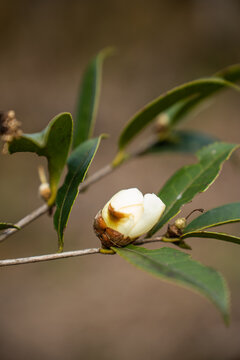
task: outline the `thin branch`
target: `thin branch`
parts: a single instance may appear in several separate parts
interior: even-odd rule
[[[72,257],[87,255],[99,253],[100,252],[100,248],[90,248],[92,249],[88,249],[58,253],[44,255],[21,258],[12,259],[0,260],[0,266],[7,266],[25,264],[47,261],[65,258]]]
[[[131,159],[136,157],[144,155],[145,152],[154,145],[159,142],[159,137],[155,136],[157,135],[156,134],[149,136],[145,141],[143,140],[140,144],[131,154]]]
[[[115,168],[110,164],[105,166],[98,171],[92,175],[82,183],[80,184],[79,189],[79,193],[84,191],[85,190],[91,185],[97,182],[104,177],[111,173]]]
[[[47,204],[45,204],[43,205],[26,216],[16,223],[15,225],[21,229],[35,220],[48,211],[48,207]],[[17,231],[19,231],[19,229],[13,228],[6,230],[0,235],[0,242],[4,240],[8,237],[13,234]]]
[[[86,255],[97,254],[101,253],[101,248],[89,248],[91,249],[87,249],[72,251],[43,255],[12,259],[0,260],[0,267],[7,266],[25,264],[54,260],[72,257],[74,257]],[[154,242],[158,242],[162,241],[162,237],[158,237],[151,239],[141,239],[137,240],[132,244],[136,245],[140,245]]]
[[[79,189],[79,193],[84,191],[91,185],[95,183],[112,172],[118,167],[124,163],[134,158],[143,154],[146,149],[150,146],[156,141],[156,137],[151,137],[149,142],[149,138],[146,142],[140,144],[138,148],[131,154],[127,157],[126,157],[124,161],[115,166],[111,164],[105,166],[99,170],[82,183],[80,184]],[[20,220],[15,224],[20,230],[38,218],[48,212],[49,209],[46,203]],[[10,228],[12,229],[8,229],[1,233],[0,238],[0,242],[4,241],[7,238],[19,230],[15,228]]]
[[[79,192],[81,192],[91,185],[107,175],[115,169],[110,165],[107,165],[88,178],[87,180],[80,184],[79,188]],[[46,203],[23,218],[15,224],[15,225],[21,229],[35,220],[44,214],[48,212],[49,209]],[[19,230],[15,228],[10,229],[6,230],[0,235],[0,242],[4,241],[5,239]]]
[[[159,242],[163,241],[163,236],[159,236],[155,238],[151,238],[147,239],[148,238],[139,239],[135,240],[133,244],[136,245],[148,244],[149,243]]]

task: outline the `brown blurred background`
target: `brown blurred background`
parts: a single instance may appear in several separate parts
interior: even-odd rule
[[[76,96],[80,78],[89,59],[105,46],[115,45],[119,52],[105,63],[102,92],[96,134],[104,132],[112,136],[102,144],[90,171],[92,173],[111,160],[116,150],[116,140],[127,119],[146,103],[163,92],[186,81],[211,74],[228,65],[240,62],[240,1],[228,0],[149,1],[65,0],[51,1],[41,0],[6,1],[0,0],[0,106],[2,110],[14,109],[26,132],[40,131],[54,115],[64,111],[74,112]],[[192,239],[193,257],[220,270],[227,278],[232,294],[232,320],[229,328],[225,328],[217,311],[204,299],[188,291],[162,282],[136,269],[116,256],[94,256],[0,269],[0,359],[59,359],[139,360],[176,359],[240,359],[240,263],[240,249],[237,245],[208,240]],[[182,165],[194,161],[194,157],[164,154],[131,162],[94,186],[79,197],[71,215],[65,237],[66,250],[99,246],[92,230],[92,219],[100,207],[119,189],[136,186],[144,192],[157,192],[171,174]],[[16,221],[41,204],[37,194],[38,184],[37,165],[45,162],[31,154],[18,154],[11,156],[0,156],[1,221]],[[183,126],[189,129],[200,129],[227,141],[239,142],[240,118],[239,94],[229,91],[217,97],[210,107]],[[0,245],[1,258],[8,258],[49,253],[56,251],[57,240],[51,218],[45,216]],[[239,169],[233,162],[225,164],[220,177],[207,193],[200,195],[183,209],[184,214],[199,206],[208,209],[224,203],[239,200]],[[236,224],[222,229],[239,235],[240,225]]]

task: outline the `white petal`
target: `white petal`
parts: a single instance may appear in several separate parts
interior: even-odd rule
[[[130,237],[135,238],[148,232],[157,222],[164,211],[166,206],[165,205],[161,200],[161,199],[154,194],[146,194],[144,197],[144,211],[142,216],[138,222],[132,229],[129,234]]]
[[[135,224],[134,217],[129,214],[126,214],[126,217],[121,218],[119,219],[115,219],[110,215],[108,206],[109,207],[111,200],[104,206],[104,207],[102,210],[102,216],[107,226],[108,227],[117,231],[121,233],[126,236],[127,236],[134,225]]]
[[[141,192],[135,188],[130,189],[121,190],[111,198],[108,202],[104,207],[102,211],[102,216],[107,226],[121,233],[126,236],[128,236],[130,231],[142,215],[143,213],[143,196]],[[117,212],[122,214],[123,216],[118,219],[114,219],[109,213],[109,205]]]
[[[133,218],[131,217],[127,218],[129,219],[124,219],[114,224],[113,222],[111,228],[117,231],[127,237],[128,237],[131,230],[135,223]]]
[[[129,189],[121,190],[112,197],[110,201],[113,208],[117,211],[119,211],[121,208],[131,206],[137,204],[143,204],[143,194],[136,188],[131,188]]]

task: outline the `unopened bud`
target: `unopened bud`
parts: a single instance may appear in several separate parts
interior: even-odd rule
[[[49,200],[49,199],[51,195],[50,185],[46,182],[47,183],[42,183],[39,187],[39,194],[45,201]]]
[[[9,110],[7,116],[8,114],[9,119],[15,119],[15,111],[13,110]]]
[[[43,200],[47,202],[50,199],[51,195],[51,191],[49,183],[48,183],[44,168],[44,167],[40,165],[38,168],[38,172],[41,184],[39,187],[39,193]]]
[[[186,218],[179,218],[177,219],[176,219],[175,223],[174,223],[177,228],[181,230],[183,230],[186,226]]]
[[[166,132],[168,130],[169,124],[170,118],[169,120],[169,115],[165,113],[161,113],[157,118],[155,124],[155,128],[156,132],[161,133]]]

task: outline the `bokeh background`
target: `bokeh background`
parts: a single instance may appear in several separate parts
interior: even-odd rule
[[[119,51],[104,64],[103,82],[101,100],[95,134],[108,133],[112,136],[103,142],[91,168],[91,174],[111,160],[116,150],[116,141],[122,128],[131,115],[146,103],[163,92],[186,81],[208,75],[240,60],[240,1],[235,0],[155,0],[116,0],[60,0],[56,1],[38,0],[0,0],[0,109],[5,110],[14,109],[26,132],[40,131],[54,115],[64,111],[74,112],[78,85],[87,62],[104,46],[115,45]],[[196,359],[240,360],[240,261],[240,249],[237,245],[208,240],[190,240],[193,247],[192,257],[220,270],[227,278],[232,294],[232,319],[230,327],[226,328],[214,307],[204,299],[188,291],[162,282],[136,269],[116,256],[94,256],[0,269],[0,360],[31,359],[97,359],[101,360],[144,359]],[[137,160],[128,164],[93,186],[78,198],[71,215],[65,237],[66,250],[99,246],[92,230],[92,220],[99,209],[118,189],[136,186],[144,192],[157,192],[172,173],[181,166],[195,161],[193,156],[166,154]],[[10,156],[0,155],[0,220],[14,222],[39,206],[37,166],[45,161],[30,154],[18,154]],[[240,124],[239,93],[228,91],[211,101],[211,106],[183,125],[187,129],[199,129],[227,141],[239,142]],[[57,239],[50,216],[44,216],[0,245],[1,259],[56,252]],[[239,199],[239,163],[228,162],[214,185],[184,208],[184,214],[199,206],[206,209]],[[239,223],[223,229],[239,235]]]

